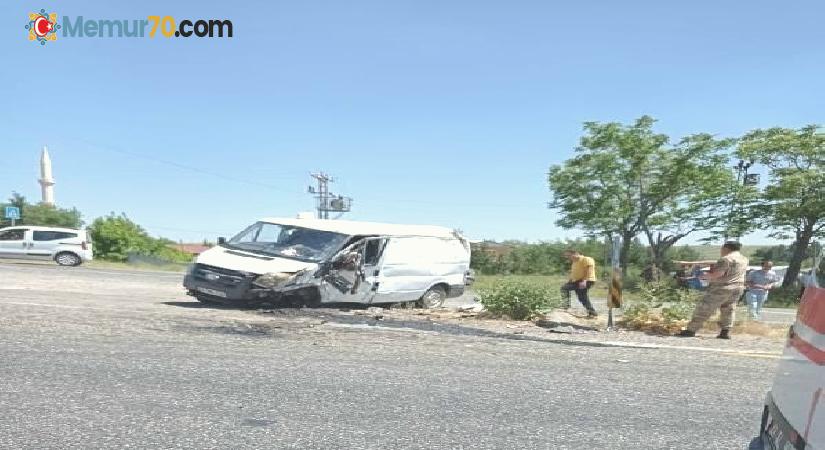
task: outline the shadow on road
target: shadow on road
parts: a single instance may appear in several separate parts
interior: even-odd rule
[[[359,312],[369,309],[369,305],[359,305],[347,304],[335,305],[331,304],[324,308],[311,308],[299,306],[280,305],[276,307],[256,308],[243,308],[228,306],[203,304],[196,301],[189,302],[171,301],[161,303],[166,305],[186,308],[247,310],[263,316],[276,317],[282,319],[319,319],[321,324],[343,328],[361,329],[410,330],[435,332],[442,334],[457,336],[473,336],[500,339],[554,343],[561,345],[580,347],[616,347],[614,345],[588,341],[582,341],[508,333],[452,323],[442,323],[431,320],[423,320],[411,318],[398,318],[388,317],[380,312],[365,314]],[[254,335],[272,334],[260,331],[272,327],[261,324],[247,324],[247,327],[261,327],[255,329]],[[220,325],[214,331],[223,331],[227,327]],[[627,346],[643,349],[651,349],[649,346]],[[236,332],[234,334],[248,334]]]
[[[337,303],[324,304],[323,308],[313,308],[300,304],[267,304],[247,306],[248,305],[229,305],[218,303],[203,303],[199,301],[169,301],[160,303],[165,305],[185,308],[204,309],[213,309],[234,310],[257,311],[263,313],[273,312],[281,310],[288,311],[304,310],[327,311],[348,312],[352,310],[364,310],[375,306],[361,304]],[[381,309],[388,309],[383,307]]]
[[[172,306],[185,308],[202,309],[219,309],[223,310],[236,309],[251,309],[249,308],[241,308],[237,307],[218,304],[207,304],[196,301],[182,302],[184,301],[169,301],[160,303],[168,306]]]

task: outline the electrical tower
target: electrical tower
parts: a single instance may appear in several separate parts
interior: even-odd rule
[[[316,197],[316,203],[317,217],[320,219],[329,219],[329,213],[334,212],[340,215],[351,210],[352,198],[346,197],[332,193],[329,189],[329,184],[335,181],[328,174],[321,172],[309,174],[317,181],[317,187],[309,185],[308,192]]]

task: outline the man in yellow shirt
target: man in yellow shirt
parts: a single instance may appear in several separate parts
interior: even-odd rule
[[[593,258],[582,255],[578,250],[573,249],[569,249],[564,252],[564,256],[571,262],[571,268],[568,282],[561,287],[561,291],[569,307],[570,291],[574,291],[579,301],[585,308],[588,312],[588,317],[593,318],[599,316],[590,301],[588,291],[595,283],[597,279],[596,277],[595,262]]]

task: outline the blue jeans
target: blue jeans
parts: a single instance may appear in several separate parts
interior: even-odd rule
[[[578,282],[570,281],[561,286],[562,297],[566,302],[566,306],[570,308],[570,291],[574,291],[579,301],[584,307],[590,315],[596,315],[597,313],[589,299],[588,290],[596,283],[592,281],[587,281],[584,289],[578,287]]]
[[[762,307],[767,299],[768,295],[768,291],[762,290],[747,290],[745,297],[745,301],[747,305],[750,312],[752,318],[757,320],[760,319]]]

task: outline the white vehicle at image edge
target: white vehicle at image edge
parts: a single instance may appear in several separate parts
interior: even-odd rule
[[[446,298],[460,296],[471,281],[469,242],[455,230],[434,226],[389,224],[336,220],[300,219],[269,219],[260,220],[229,240],[219,239],[219,245],[199,255],[184,278],[184,286],[189,294],[203,302],[242,305],[283,302],[316,305],[327,303],[356,303],[369,304],[415,302],[425,308],[441,307]]]
[[[809,285],[805,289],[796,320],[789,333],[787,344],[779,364],[772,388],[766,399],[758,436],[750,445],[750,449],[781,450],[825,450],[825,289]]]
[[[4,228],[0,229],[0,258],[35,260],[52,260],[63,266],[76,266],[93,259],[92,246],[88,239],[86,231],[75,229],[24,225]]]

